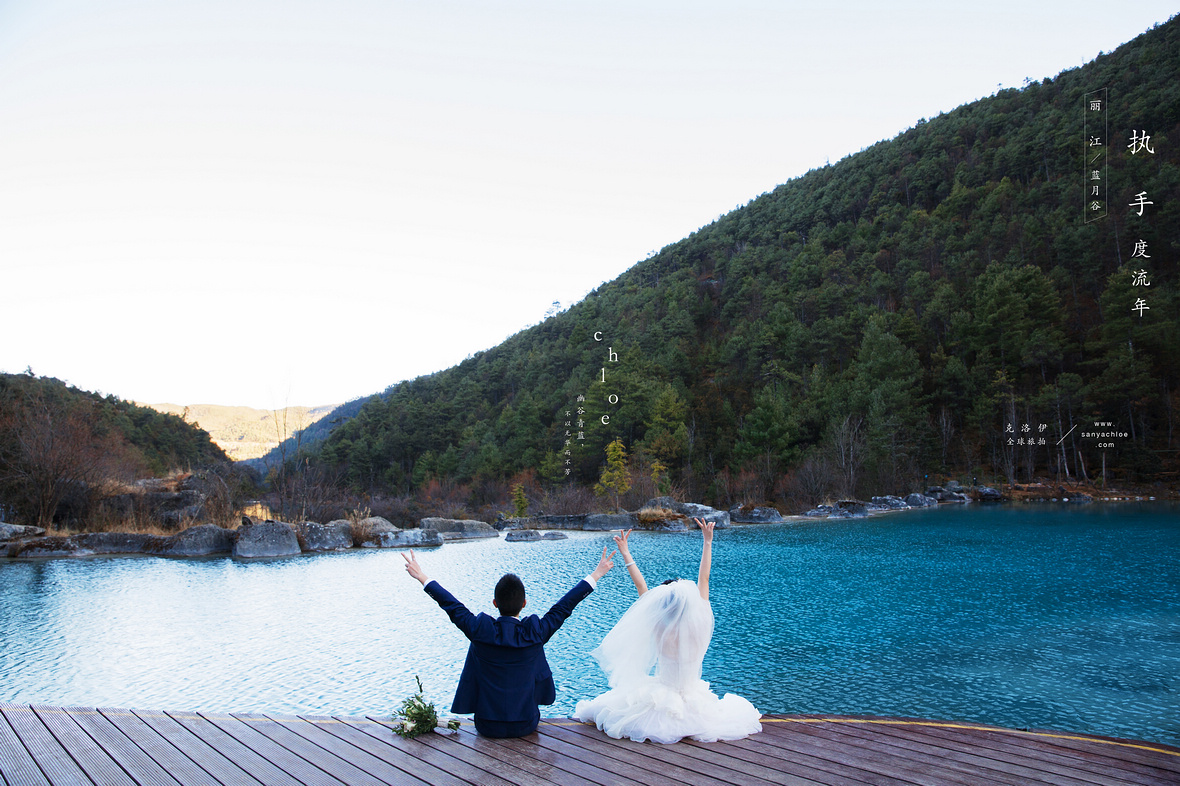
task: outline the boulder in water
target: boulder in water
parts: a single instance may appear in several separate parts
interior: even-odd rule
[[[28,525],[17,525],[4,523],[0,522],[0,542],[25,538],[43,536],[46,529]]]
[[[662,496],[650,500],[642,507],[647,508],[666,508],[689,518],[699,518],[713,522],[716,529],[724,529],[730,526],[731,518],[728,512],[719,510],[703,504],[687,502],[680,502],[669,496]],[[686,523],[686,528],[692,527],[692,523]]]
[[[858,518],[867,517],[868,513],[868,503],[859,500],[851,499],[844,499],[837,502],[837,510],[845,514],[849,517]]]
[[[319,552],[341,550],[352,548],[354,544],[351,522],[343,519],[338,519],[325,524],[314,522],[303,522],[297,525],[297,532],[301,539],[303,549],[308,552]]]
[[[280,557],[298,555],[301,551],[295,530],[291,525],[281,522],[266,522],[248,525],[242,524],[237,531],[237,537],[232,551],[233,557],[246,559]]]
[[[776,523],[784,521],[778,510],[772,507],[756,507],[736,506],[727,512],[732,523]]]
[[[384,548],[429,547],[438,546],[442,544],[438,531],[431,528],[401,529],[382,518],[383,523],[367,525],[368,519],[361,522],[362,528],[358,535],[357,546],[364,548]]]
[[[454,540],[486,538],[499,538],[499,532],[485,522],[477,520],[465,520],[447,519],[436,517],[427,517],[420,520],[420,528],[435,530],[443,541]]]
[[[642,527],[634,513],[618,513],[616,514],[589,514],[584,517],[582,529],[589,531],[601,531],[624,530]]]
[[[884,496],[873,496],[871,502],[870,509],[883,510],[898,510],[910,507],[905,500],[893,495],[886,495]]]
[[[232,553],[235,539],[235,531],[211,524],[204,524],[188,528],[175,535],[164,539],[151,553],[173,557],[190,557]]]

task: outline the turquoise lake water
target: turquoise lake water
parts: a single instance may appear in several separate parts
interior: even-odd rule
[[[945,507],[858,520],[740,527],[717,532],[711,595],[717,622],[703,674],[716,691],[742,694],[764,712],[900,715],[1111,735],[1180,745],[1180,507],[1163,503],[1108,503],[1083,506]],[[260,563],[135,557],[0,563],[0,702],[155,709],[336,714],[389,714],[422,677],[430,699],[448,708],[468,644],[405,569],[394,551],[354,551]],[[531,612],[542,613],[595,565],[607,534],[573,533],[568,541],[542,543],[468,542],[420,552],[422,567],[474,610],[490,610],[491,587],[504,571],[524,577]],[[542,714],[567,715],[577,701],[607,689],[589,653],[635,597],[620,562],[546,647],[558,686],[558,702]],[[650,583],[696,575],[700,534],[634,534],[632,551]]]

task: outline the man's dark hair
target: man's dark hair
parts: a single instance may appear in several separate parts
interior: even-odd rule
[[[501,577],[496,586],[494,596],[499,613],[504,616],[515,616],[519,614],[525,603],[525,592],[522,580],[514,574],[508,573]]]

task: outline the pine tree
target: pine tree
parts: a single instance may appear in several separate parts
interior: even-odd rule
[[[527,515],[528,499],[523,489],[523,485],[518,483],[513,488],[513,495],[514,513],[517,518],[522,518]]]
[[[595,492],[602,496],[613,494],[615,513],[619,510],[618,499],[619,495],[627,492],[630,488],[630,479],[626,464],[626,451],[621,439],[617,438],[606,447],[607,465],[602,471],[599,482],[595,487]]]
[[[651,476],[653,485],[657,490],[659,494],[664,495],[668,494],[670,490],[670,480],[667,474],[667,467],[657,459],[652,461],[651,470]]]

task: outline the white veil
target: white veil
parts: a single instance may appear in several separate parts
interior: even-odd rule
[[[703,659],[713,633],[714,617],[709,603],[701,598],[696,582],[681,579],[652,589],[642,595],[627,611],[592,654],[608,677],[610,687],[626,689],[643,681],[651,674],[654,667],[661,682],[678,689],[687,687],[700,679]]]

